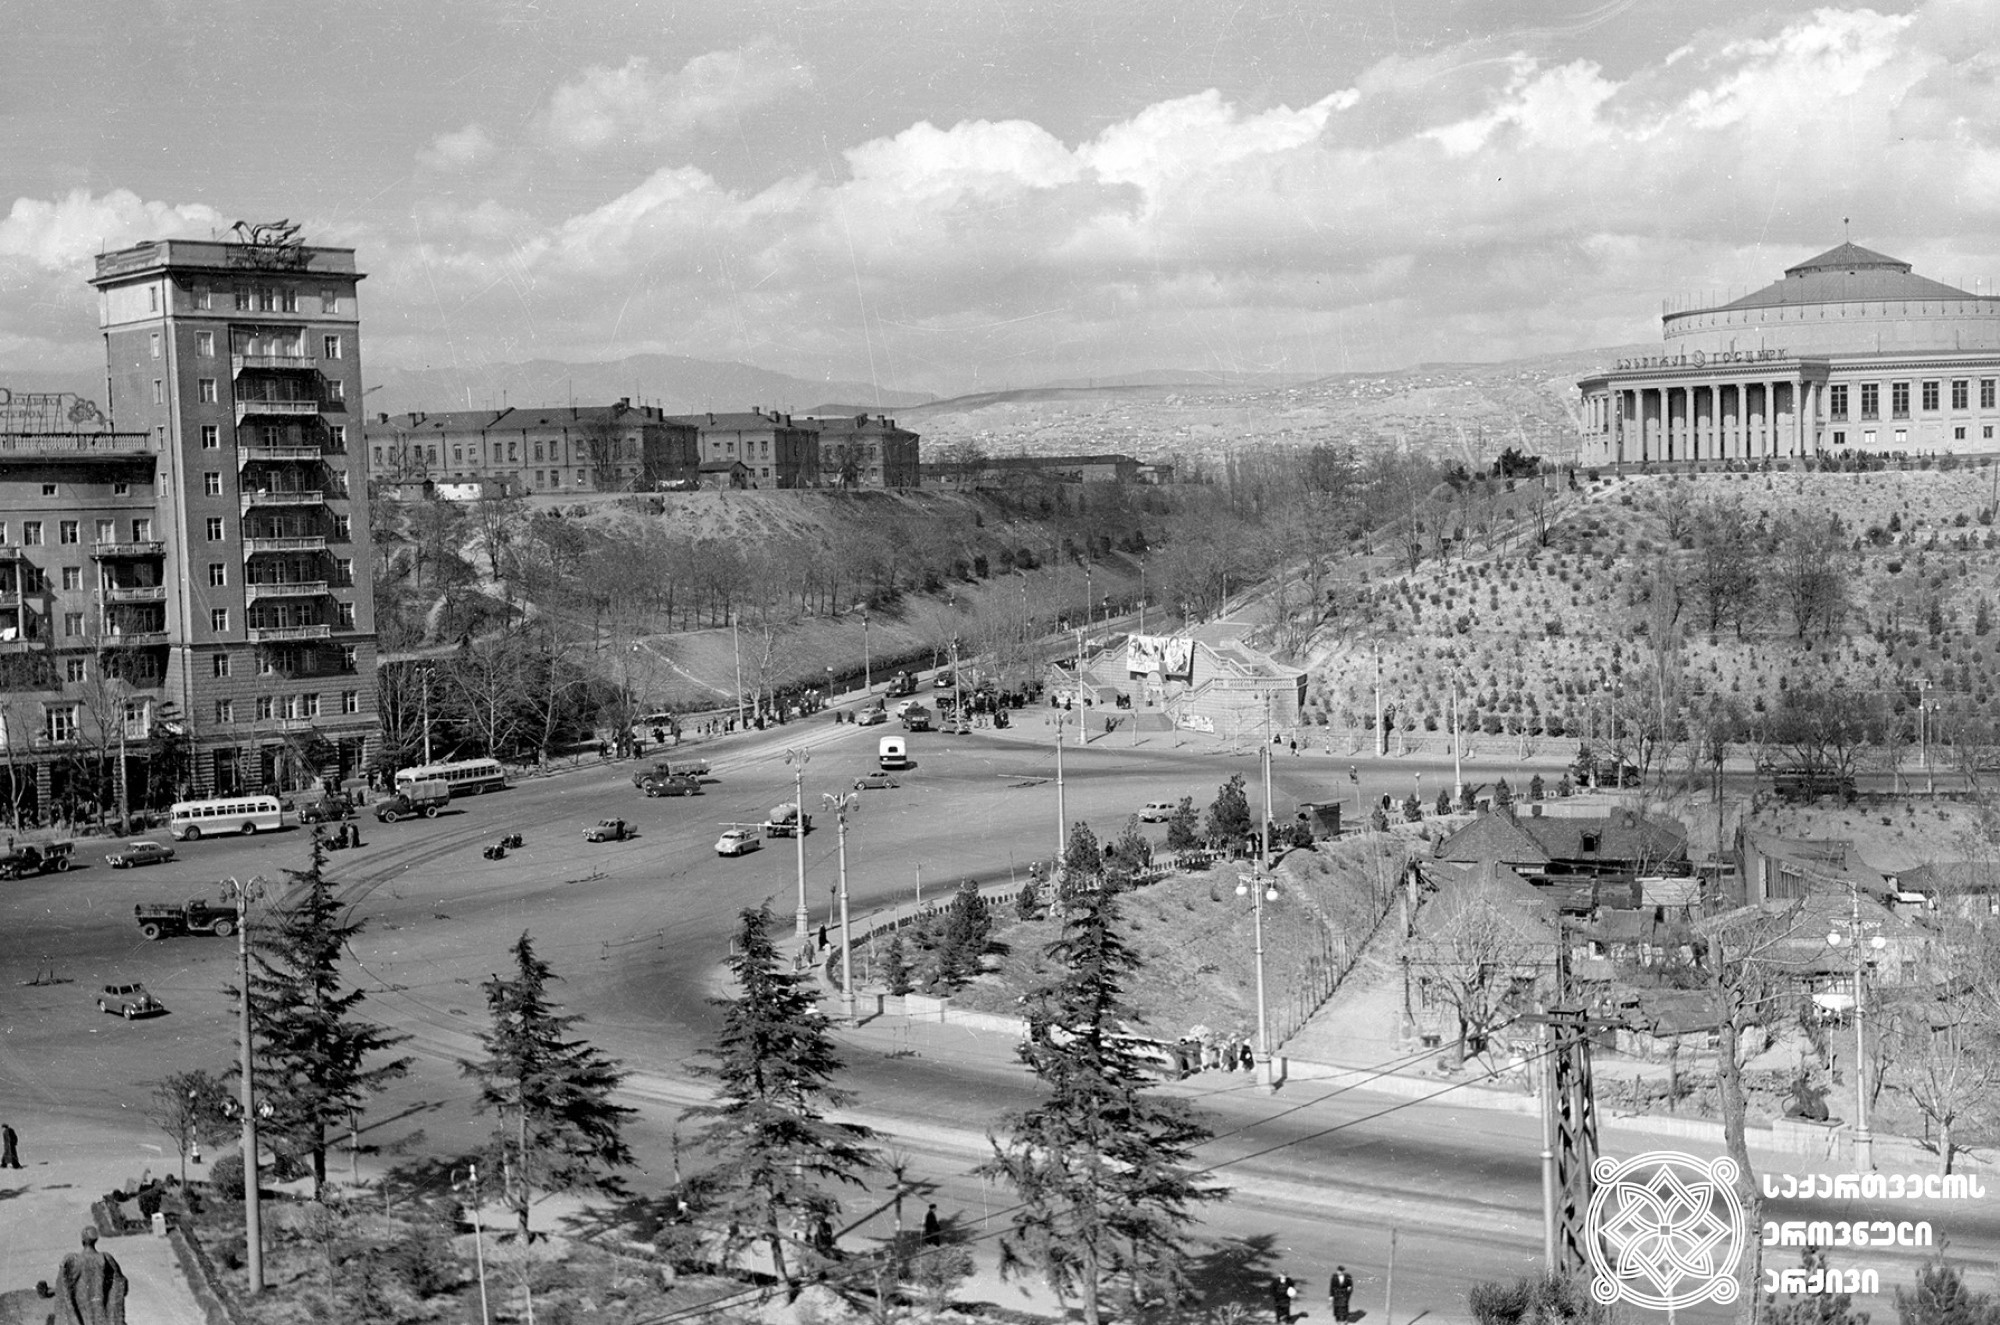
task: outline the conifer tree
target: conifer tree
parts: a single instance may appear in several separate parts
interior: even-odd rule
[[[893,935],[884,956],[884,979],[889,993],[893,995],[904,995],[910,993],[912,988],[908,964],[900,934]]]
[[[634,1162],[621,1131],[636,1111],[611,1099],[624,1078],[616,1063],[586,1042],[569,1037],[580,1017],[559,1013],[546,992],[553,975],[550,966],[535,954],[529,932],[512,945],[513,969],[508,978],[495,974],[483,986],[491,1024],[479,1037],[487,1056],[478,1062],[460,1061],[461,1072],[479,1083],[476,1110],[499,1115],[492,1148],[508,1169],[519,1228],[528,1232],[532,1193],[588,1189],[616,1196],[624,1190],[614,1171]]]
[[[838,1203],[822,1186],[829,1180],[861,1186],[876,1157],[864,1144],[872,1134],[865,1126],[827,1121],[824,1110],[846,1106],[851,1096],[829,1084],[840,1067],[826,1019],[809,984],[779,960],[771,935],[772,919],[768,904],[741,913],[729,964],[740,990],[735,998],[714,1000],[724,1016],[717,1044],[700,1052],[713,1063],[694,1064],[693,1073],[716,1083],[716,1102],[689,1109],[685,1116],[702,1122],[693,1139],[718,1161],[709,1175],[717,1196],[710,1215],[733,1232],[725,1254],[733,1254],[749,1241],[765,1242],[775,1274],[794,1299],[801,1284],[786,1242],[803,1240],[818,1218],[835,1216]]]
[[[992,923],[989,909],[974,884],[968,881],[960,886],[946,912],[937,951],[938,983],[948,989],[963,983],[968,976],[977,972],[980,957],[984,955],[991,936]]]
[[[1003,1274],[1038,1272],[1061,1299],[1078,1298],[1085,1325],[1101,1325],[1112,1290],[1122,1287],[1129,1313],[1158,1300],[1176,1307],[1187,1289],[1187,1231],[1196,1203],[1222,1198],[1224,1191],[1198,1183],[1192,1170],[1193,1150],[1212,1135],[1198,1114],[1182,1101],[1155,1097],[1132,1050],[1119,1038],[1125,1016],[1123,981],[1136,967],[1137,957],[1117,933],[1116,894],[1100,889],[1076,892],[1061,935],[1045,951],[1062,973],[1026,998],[1030,1023],[1044,1029],[1020,1049],[1021,1057],[1047,1088],[1043,1102],[1004,1120],[1005,1141],[989,1133],[994,1155],[979,1171],[1010,1185],[1021,1201],[1001,1239]]]
[[[310,1158],[316,1198],[324,1191],[329,1133],[347,1124],[367,1099],[407,1073],[410,1058],[373,1061],[408,1038],[359,1019],[355,1012],[366,996],[362,990],[346,988],[340,975],[343,955],[366,922],[350,918],[324,875],[326,852],[324,836],[315,832],[306,870],[285,869],[287,901],[275,908],[272,921],[254,933],[249,990],[258,1098],[272,1109],[268,1132],[283,1152]],[[243,995],[239,989],[226,988],[232,1002]]]
[[[1033,921],[1039,913],[1039,890],[1034,882],[1025,883],[1017,895],[1015,906],[1017,918],[1022,921]]]
[[[1200,845],[1197,833],[1198,816],[1190,796],[1184,796],[1166,823],[1166,848],[1176,851],[1191,849]]]
[[[1254,821],[1248,803],[1243,775],[1235,774],[1219,787],[1217,795],[1208,812],[1207,833],[1211,840],[1219,845],[1236,845],[1249,839],[1254,831]]]

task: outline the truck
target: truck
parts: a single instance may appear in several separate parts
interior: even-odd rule
[[[902,713],[901,720],[906,730],[912,732],[926,732],[932,729],[934,715],[932,711],[920,704],[913,704]]]
[[[0,853],[0,880],[16,880],[24,877],[64,871],[70,868],[74,847],[73,843],[67,841],[41,844],[22,844]]]
[[[913,673],[905,670],[896,672],[888,683],[887,692],[888,697],[899,697],[914,694],[917,689],[917,679]]]
[[[812,826],[811,816],[807,814],[802,815],[797,804],[788,802],[773,806],[767,819],[762,825],[762,830],[765,835],[773,838],[797,836],[810,833]]]
[[[158,940],[175,935],[200,934],[227,937],[235,932],[238,914],[234,906],[225,902],[194,898],[182,903],[139,903],[134,906],[135,917],[142,935],[146,940]]]
[[[655,784],[681,779],[699,780],[710,776],[710,766],[706,760],[679,759],[658,761],[632,774],[633,785],[644,791],[651,791]]]
[[[912,767],[908,756],[906,739],[901,736],[885,736],[879,740],[878,755],[878,763],[883,770],[898,771]]]
[[[401,819],[417,817],[434,818],[450,801],[450,785],[442,780],[408,782],[402,784],[394,794],[380,799],[374,803],[374,812],[379,823],[395,823]]]

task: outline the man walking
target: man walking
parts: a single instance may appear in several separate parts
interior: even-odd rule
[[[1350,1318],[1350,1305],[1354,1283],[1352,1276],[1343,1266],[1337,1265],[1330,1282],[1329,1293],[1332,1313],[1334,1322],[1348,1322]]]
[[[1293,1318],[1293,1308],[1297,1295],[1297,1288],[1288,1275],[1280,1274],[1272,1284],[1272,1303],[1275,1325],[1289,1325]]]
[[[57,1319],[61,1325],[125,1325],[126,1276],[114,1258],[96,1250],[98,1234],[94,1227],[85,1227],[81,1234],[82,1250],[66,1256],[60,1266],[57,1293]]]
[[[18,1151],[18,1135],[9,1124],[0,1123],[0,1168],[20,1169],[24,1167],[19,1158]]]

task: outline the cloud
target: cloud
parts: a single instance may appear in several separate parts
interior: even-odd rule
[[[621,146],[643,146],[678,140],[698,130],[728,127],[748,112],[812,84],[811,70],[777,43],[763,39],[738,49],[706,53],[690,60],[677,72],[657,71],[647,56],[632,56],[620,67],[591,66],[580,78],[557,89],[537,122],[541,138],[552,148],[594,152]]]
[[[18,198],[0,227],[0,261],[21,263],[48,271],[71,271],[84,267],[94,253],[154,238],[182,236],[204,237],[224,224],[219,213],[201,204],[177,205],[143,200],[129,190],[115,189],[99,197],[79,188],[54,201]]]
[[[419,164],[434,170],[447,171],[464,169],[485,162],[495,154],[497,147],[485,129],[477,123],[471,123],[459,130],[438,135],[427,148],[418,153]]]

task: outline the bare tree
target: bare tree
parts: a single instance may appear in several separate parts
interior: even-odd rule
[[[1457,1023],[1457,1042],[1461,1055],[1479,1052],[1489,1034],[1503,1021],[1533,1004],[1536,988],[1552,957],[1551,939],[1524,931],[1519,911],[1484,889],[1469,887],[1435,904],[1439,907],[1422,948],[1423,974],[1436,997],[1453,1010]]]
[[[1791,617],[1797,639],[1808,643],[1833,632],[1847,611],[1851,580],[1843,554],[1848,550],[1836,518],[1800,511],[1787,514],[1778,523],[1773,585],[1779,604]]]

